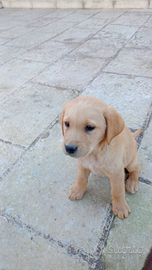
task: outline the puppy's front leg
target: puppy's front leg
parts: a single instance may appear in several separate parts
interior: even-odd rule
[[[111,184],[112,203],[112,205],[114,214],[120,218],[121,219],[127,218],[129,213],[131,212],[130,208],[125,199],[125,192],[124,175],[124,170],[121,170],[116,173],[117,174],[111,175],[109,176]]]
[[[72,200],[78,200],[82,198],[86,190],[87,185],[88,181],[88,178],[91,171],[90,170],[85,168],[78,162],[78,166],[77,181],[70,189],[69,192],[69,198]]]

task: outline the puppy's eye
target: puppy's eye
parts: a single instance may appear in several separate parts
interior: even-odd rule
[[[65,126],[68,128],[70,126],[69,122],[65,122]]]
[[[85,127],[86,132],[87,131],[91,131],[95,129],[95,127],[89,125]]]

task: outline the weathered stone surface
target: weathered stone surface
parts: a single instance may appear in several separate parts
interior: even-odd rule
[[[54,40],[62,42],[83,42],[88,38],[92,36],[94,34],[95,30],[91,28],[86,29],[80,28],[76,28],[76,27],[72,29],[70,29],[59,35],[52,40]]]
[[[152,28],[152,17],[149,17],[148,21],[143,25],[146,27]],[[152,8],[151,11],[152,13]]]
[[[77,12],[75,9],[53,9],[49,10],[51,9],[46,9],[45,11],[44,9],[45,17],[45,18],[49,18],[50,19],[55,18],[56,20],[59,19],[66,17],[68,17],[73,14]],[[47,10],[47,15],[46,13]]]
[[[9,20],[8,19],[6,14],[6,17],[1,19],[0,28],[1,31],[5,31],[10,29],[17,26],[16,25],[16,24],[19,25],[15,22],[17,21]],[[7,42],[9,39],[9,35],[7,38]],[[2,14],[2,11],[1,12]]]
[[[35,32],[30,32],[26,34],[25,35],[12,40],[8,42],[7,41],[7,46],[12,47],[19,47],[27,49],[30,49],[44,42],[57,35],[56,31],[52,30],[52,34],[51,32],[45,32],[41,27],[40,29],[33,31]]]
[[[107,9],[103,9],[102,11],[94,16],[94,18],[103,19],[111,19],[109,20],[113,21],[123,14],[124,12],[125,14],[125,10],[115,10]]]
[[[28,146],[37,138],[39,134],[43,132],[48,125],[54,120],[57,115],[59,115],[62,110],[62,106],[69,100],[73,99],[77,95],[73,91],[61,90],[51,87],[43,86],[35,84],[28,83],[21,89],[11,94],[8,98],[4,100],[2,105],[0,117],[1,121],[0,130],[0,138],[19,144]]]
[[[69,21],[70,22],[65,23],[58,21],[57,22],[47,23],[47,25],[44,25],[34,30],[27,33],[22,36],[20,36],[17,38],[10,40],[12,41],[7,42],[7,46],[16,47],[20,47],[26,49],[30,49],[42,43],[47,41],[56,36],[60,34],[73,26],[73,23]],[[31,28],[32,24],[31,24],[27,26],[29,27],[29,29]],[[26,24],[24,25],[27,25],[27,21]]]
[[[61,247],[56,243],[52,241],[46,240],[41,236],[37,236],[36,231],[35,233],[27,230],[19,225],[18,227],[13,220],[8,224],[6,217],[0,217],[0,224],[1,229],[0,240],[1,245],[0,254],[0,269],[10,269],[14,270],[29,269],[40,269],[44,270],[47,269],[51,269],[56,270],[61,269],[65,270],[70,269],[80,270],[78,269],[87,270],[87,262],[84,261],[77,256],[69,256],[64,248]]]
[[[11,51],[9,47],[0,46],[0,65],[5,63],[13,58],[15,58],[17,54],[20,55],[20,54],[25,53],[25,50],[20,48],[21,49],[17,48],[11,48]]]
[[[60,14],[62,14],[62,22],[64,23],[71,22],[75,24],[78,24],[86,20],[91,17],[100,12],[99,10],[82,10],[82,9],[75,11],[77,10],[71,10],[71,14],[67,14],[68,10],[68,9],[66,10],[62,10],[64,11],[59,10]]]
[[[35,230],[42,230],[46,235],[50,234],[54,238],[63,242],[63,244],[70,243],[76,247],[90,253],[93,253],[102,234],[102,230],[105,224],[106,217],[110,210],[111,196],[110,182],[107,178],[100,176],[95,176],[91,175],[87,189],[87,191],[82,200],[78,201],[70,201],[68,194],[69,188],[76,182],[77,172],[77,164],[76,160],[68,157],[63,154],[61,148],[61,142],[62,138],[60,125],[56,124],[50,131],[50,137],[42,138],[31,151],[26,154],[23,158],[14,168],[1,184],[0,191],[0,210],[12,216],[19,216],[22,222],[35,228]]]
[[[107,38],[107,43],[109,38],[110,39],[110,43],[115,40],[116,44],[117,43],[127,42],[137,30],[138,28],[137,26],[123,25],[108,24],[102,31],[98,33],[99,37],[103,38]]]
[[[39,72],[43,70],[46,66],[48,64],[44,63],[40,63],[36,62],[24,61],[15,59],[8,62],[4,65],[2,66],[0,70],[1,74],[0,87],[0,92],[7,92],[8,90],[9,94],[14,88],[20,87],[34,77],[39,74]]]
[[[17,22],[23,23],[26,22],[26,23],[30,21],[30,20],[32,21],[37,20],[43,16],[45,16],[47,12],[51,13],[52,12],[48,10],[38,9],[40,10],[36,9],[38,10],[30,9],[25,9],[21,8],[23,9],[12,9],[11,8],[10,13],[8,9],[9,15],[9,20],[10,22],[14,22],[14,24],[17,24]],[[8,11],[4,11],[4,13],[6,12]],[[22,2],[25,0],[21,1]]]
[[[127,44],[126,47],[132,47],[142,49],[152,49],[152,28],[144,27],[140,28],[139,30],[131,39]]]
[[[117,20],[115,20],[114,24],[129,25],[133,26],[134,25],[141,25],[147,21],[147,20],[150,16],[150,14],[148,15],[144,13],[142,15],[140,12],[140,15],[137,11],[137,13],[128,12],[124,14],[122,15],[124,16],[120,16]]]
[[[143,15],[143,13],[151,16],[152,12],[152,9],[148,8],[150,9],[146,9],[140,8],[142,9],[139,8],[138,10],[136,9],[131,9],[130,8],[129,13],[133,12],[131,13],[137,13],[138,12],[138,14],[142,13]],[[149,16],[149,18],[148,21],[150,18]],[[145,24],[145,23],[144,22],[144,24]]]
[[[117,58],[110,62],[110,63],[105,69],[106,72],[110,72],[122,74],[126,74],[139,76],[152,77],[152,65],[151,67],[152,56],[151,51],[147,50],[140,49],[140,50],[132,48],[133,49],[128,48],[124,48],[117,57]],[[125,66],[124,64],[125,62]]]
[[[1,37],[5,38],[9,39],[7,38],[11,39],[18,38],[16,37],[22,36],[27,33],[32,31],[36,28],[31,26],[32,27],[27,26],[29,27],[23,26],[18,26],[13,28],[3,31],[2,30]],[[9,47],[8,49],[10,49]]]
[[[86,20],[85,20],[77,25],[76,26],[76,27],[81,28],[87,28],[85,29],[91,28],[99,30],[100,29],[108,23],[108,20],[106,19],[100,19],[94,18],[94,16],[90,18]]]
[[[0,45],[3,45],[8,42],[8,39],[0,38]]]
[[[144,137],[141,143],[139,150],[139,159],[141,166],[141,176],[145,178],[146,179],[150,180],[152,183],[152,139],[151,141],[152,135],[152,119],[150,119],[150,122],[148,127],[144,134]]]
[[[69,20],[70,21],[64,22],[64,20],[63,22],[64,18],[60,19],[58,19],[58,20],[48,24],[44,26],[42,27],[44,28],[41,28],[42,31],[46,33],[50,33],[50,37],[49,39],[53,38],[51,37],[53,36],[57,36],[61,34],[63,34],[61,33],[69,29],[75,25],[75,23]]]
[[[2,142],[1,140],[0,143],[0,176],[1,178],[2,174],[14,164],[24,151],[24,149],[18,147],[10,144],[8,142],[7,144]]]
[[[144,184],[140,183],[139,187],[139,191],[133,195],[127,195],[127,200],[131,208],[131,213],[127,219],[123,221],[117,218],[115,218],[106,246],[103,253],[103,257],[106,264],[106,269],[110,270],[117,269],[131,269],[129,270],[137,269],[141,269],[152,245],[151,239],[152,231],[152,206],[152,197],[151,195],[152,191],[152,187]]]
[[[38,77],[34,78],[35,82],[49,85],[53,86],[62,87],[70,89],[74,89],[81,90],[96,76],[102,67],[106,64],[107,60],[105,59],[92,59],[88,58],[84,59],[75,55],[73,56],[67,56],[57,62],[52,64],[50,67],[46,68],[44,72],[41,73]]]
[[[50,40],[38,46],[27,52],[26,52],[20,56],[19,57],[20,59],[31,60],[35,61],[35,59],[40,62],[45,62],[50,63],[57,60],[67,54],[80,44],[76,43],[65,43],[57,42]]]
[[[115,55],[120,48],[122,48],[127,41],[136,31],[138,27],[125,26],[117,25],[119,26],[113,25],[109,25],[105,27],[104,28],[104,29],[92,37],[87,41],[74,50],[72,54],[77,54],[81,56],[82,57],[87,57],[89,56],[95,58],[93,57],[100,58],[106,58],[115,56]],[[86,20],[84,23],[87,22]]]
[[[108,104],[113,105],[119,112],[123,117],[125,121],[127,126],[133,128],[138,128],[143,125],[145,119],[145,115],[146,115],[149,109],[150,105],[152,101],[152,92],[148,90],[152,88],[152,79],[141,78],[139,77],[125,76],[110,74],[101,74],[87,87],[83,93],[83,95],[89,94],[97,97],[103,100]]]

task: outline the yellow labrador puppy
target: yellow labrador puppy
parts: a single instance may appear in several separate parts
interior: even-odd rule
[[[127,192],[132,193],[138,190],[138,179],[140,172],[140,167],[137,156],[137,145],[135,139],[142,131],[142,128],[132,134],[130,130],[126,127],[123,119],[117,111],[111,105],[107,105],[104,101],[88,95],[75,98],[74,100],[67,102],[60,116],[60,121],[64,138],[63,146],[62,147],[64,153],[74,158],[78,159],[78,167],[77,182],[71,188],[69,192],[69,198],[72,200],[78,200],[82,198],[86,190],[89,175],[91,171],[97,174],[101,174],[109,177],[111,184],[111,188],[113,212],[121,219],[126,218],[131,211],[125,199],[125,188]],[[125,186],[124,177],[124,171],[125,167],[129,172],[129,177]]]

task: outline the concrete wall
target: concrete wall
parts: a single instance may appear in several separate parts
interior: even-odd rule
[[[0,2],[4,8],[89,8],[93,9],[100,8],[128,8],[126,9],[133,8],[142,8],[146,9],[148,8],[152,8],[152,0],[1,0]]]

